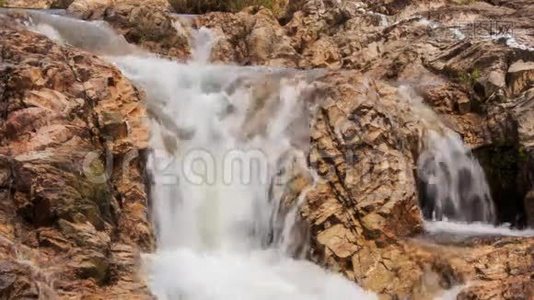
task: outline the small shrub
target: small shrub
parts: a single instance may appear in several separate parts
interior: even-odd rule
[[[470,73],[463,73],[459,74],[458,79],[459,82],[468,87],[473,87],[476,82],[481,76],[480,70],[478,68],[474,68]]]
[[[204,13],[210,11],[217,11],[222,9],[222,3],[217,0],[169,0],[169,2],[173,7],[177,13],[194,14]]]
[[[56,9],[67,9],[74,0],[55,0],[51,3],[51,7],[49,8]],[[0,0],[1,1],[3,0]]]

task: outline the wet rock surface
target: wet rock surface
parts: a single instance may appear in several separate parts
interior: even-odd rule
[[[195,28],[205,27],[210,29],[215,36],[215,43],[212,50],[211,56],[211,60],[216,62],[231,63],[237,63],[245,65],[262,65],[282,67],[298,67],[298,55],[291,45],[290,39],[285,35],[285,31],[278,23],[271,11],[264,9],[251,8],[236,14],[220,13],[211,13],[201,16],[195,20]]]
[[[153,237],[148,218],[148,200],[144,174],[144,153],[147,147],[148,131],[144,122],[146,116],[142,94],[113,67],[91,54],[69,47],[61,47],[44,37],[0,19],[0,95],[0,199],[2,203],[0,211],[0,255],[2,262],[0,268],[0,298],[7,299],[31,298],[75,298],[92,295],[97,299],[108,297],[148,297],[148,292],[137,272],[139,265],[139,252],[153,249]]]

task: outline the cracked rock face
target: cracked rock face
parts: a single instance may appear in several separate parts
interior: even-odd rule
[[[313,120],[309,161],[321,179],[306,194],[306,200],[301,209],[301,217],[308,226],[311,242],[310,259],[340,272],[363,287],[377,292],[387,299],[409,298],[418,299],[432,299],[445,289],[468,284],[459,294],[460,299],[488,299],[497,294],[506,299],[517,297],[529,298],[533,288],[531,278],[533,263],[534,238],[467,238],[457,242],[444,242],[423,233],[421,212],[418,206],[418,191],[413,167],[418,155],[426,127],[420,111],[416,111],[403,89],[380,81],[372,81],[356,72],[331,72],[319,81],[315,97],[325,100]]]
[[[75,298],[84,295],[98,295],[111,298],[149,295],[137,273],[140,250],[150,251],[154,247],[152,231],[148,221],[147,196],[144,173],[144,152],[147,146],[148,130],[145,123],[146,113],[143,103],[143,95],[113,67],[88,53],[68,47],[61,47],[44,37],[1,21],[0,37],[0,138],[0,229],[1,235],[0,298],[10,299],[41,296],[48,299],[56,297]]]

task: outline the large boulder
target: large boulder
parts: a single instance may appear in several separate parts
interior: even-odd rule
[[[109,0],[76,0],[68,7],[67,12],[71,15],[78,18],[88,20],[95,20],[102,19],[105,15],[106,11],[113,5],[113,1]]]
[[[301,209],[302,216],[310,225],[312,247],[311,254],[312,259],[342,273],[367,289],[391,295],[406,297],[414,293],[414,282],[422,275],[416,262],[409,259],[408,254],[398,245],[398,241],[422,231],[422,216],[418,207],[416,184],[412,167],[415,163],[412,150],[417,149],[421,123],[409,111],[407,102],[402,103],[396,89],[386,84],[372,82],[366,83],[364,77],[354,72],[332,73],[321,80],[317,96],[327,100],[319,110],[313,123],[311,152],[309,158],[310,163],[322,180],[306,193],[307,200]]]

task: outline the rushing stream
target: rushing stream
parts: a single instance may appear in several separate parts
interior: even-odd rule
[[[310,262],[298,258],[291,245],[296,208],[284,216],[279,216],[279,193],[273,192],[272,183],[279,179],[281,164],[288,161],[305,166],[302,137],[307,136],[306,109],[301,94],[307,89],[306,76],[296,76],[285,70],[206,65],[212,40],[208,31],[200,30],[196,33],[194,59],[188,64],[180,64],[148,54],[129,45],[103,22],[85,22],[63,17],[34,13],[29,27],[50,37],[60,43],[66,42],[98,53],[117,65],[124,74],[147,92],[152,135],[151,144],[153,152],[149,160],[149,167],[153,176],[152,201],[158,244],[157,253],[145,255],[145,264],[152,292],[160,299],[192,299],[197,300],[260,299],[376,299],[376,295],[364,291],[354,283],[337,274],[329,272]]]

